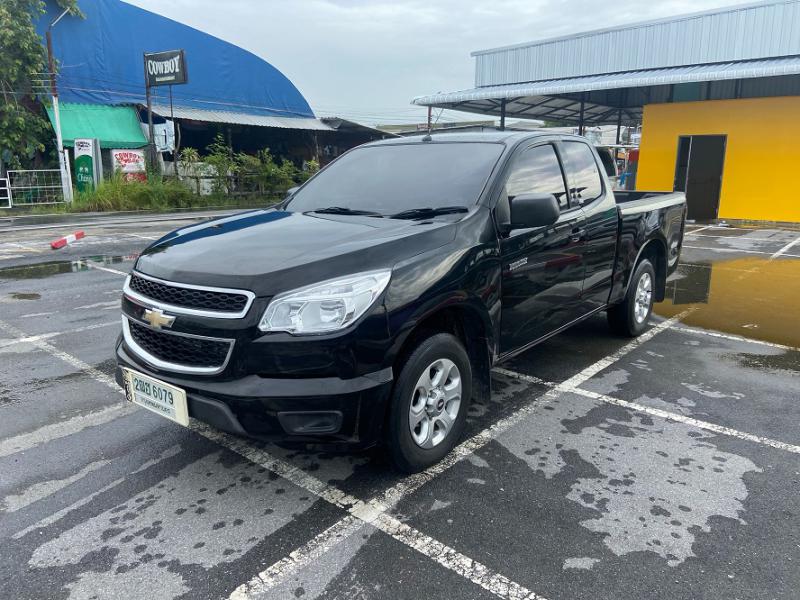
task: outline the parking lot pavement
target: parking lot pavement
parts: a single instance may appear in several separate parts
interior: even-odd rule
[[[187,430],[125,403],[113,380],[112,348],[119,329],[119,297],[123,278],[141,248],[182,221],[87,227],[87,238],[60,252],[49,251],[50,229],[0,234],[0,597],[17,598],[535,598],[796,598],[800,582],[800,497],[800,440],[797,399],[800,394],[800,232],[689,226],[679,271],[669,279],[667,300],[657,306],[653,330],[633,341],[611,337],[602,317],[591,319],[495,369],[492,398],[472,403],[464,442],[440,464],[418,475],[404,478],[391,470],[379,449],[351,455],[262,444],[230,436],[197,423]]]

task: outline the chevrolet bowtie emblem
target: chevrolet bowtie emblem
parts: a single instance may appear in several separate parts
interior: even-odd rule
[[[161,310],[156,308],[154,309],[145,309],[143,316],[143,319],[149,323],[154,329],[160,329],[163,327],[171,327],[175,320],[174,316],[167,315]]]

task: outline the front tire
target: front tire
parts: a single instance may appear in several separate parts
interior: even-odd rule
[[[421,341],[402,364],[393,390],[387,434],[388,449],[393,463],[400,470],[410,473],[418,472],[438,462],[455,447],[462,435],[471,394],[472,371],[467,352],[459,339],[450,334],[439,333]]]
[[[620,304],[610,307],[607,312],[609,326],[614,333],[629,337],[637,337],[649,328],[648,322],[652,312],[655,283],[655,273],[652,263],[647,259],[642,259],[637,265],[632,276],[630,284],[624,300]]]

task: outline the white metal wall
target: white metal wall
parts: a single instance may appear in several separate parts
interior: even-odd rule
[[[476,52],[476,87],[626,71],[795,55],[800,55],[800,0],[782,0],[700,13],[520,45]]]

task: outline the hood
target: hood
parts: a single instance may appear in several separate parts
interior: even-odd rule
[[[145,250],[136,263],[136,269],[146,274],[176,282],[253,290],[258,296],[268,296],[304,285],[361,271],[391,267],[398,262],[441,246],[454,239],[456,225],[453,220],[415,221],[350,216],[305,214],[271,209],[243,213],[182,228],[166,235]]]

